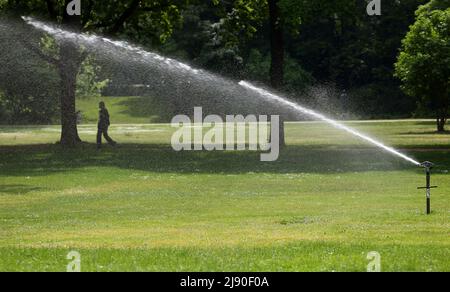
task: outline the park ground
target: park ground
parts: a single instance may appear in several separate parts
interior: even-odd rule
[[[417,188],[426,184],[423,170],[363,143],[324,124],[307,122],[287,124],[287,146],[276,163],[261,163],[257,152],[174,152],[170,146],[170,137],[174,130],[168,124],[153,124],[142,116],[131,118],[125,109],[111,105],[117,123],[111,129],[111,135],[121,143],[119,148],[105,147],[101,152],[95,149],[95,109],[85,115],[87,124],[80,126],[80,135],[87,143],[74,150],[62,150],[56,143],[59,133],[59,126],[0,126],[0,271],[65,271],[68,263],[66,256],[71,250],[81,253],[81,267],[83,271],[367,271],[367,253],[375,251],[381,254],[382,271],[450,271],[450,134],[436,134],[434,121],[420,120],[348,122],[351,126],[381,140],[420,161],[430,160],[437,163],[432,182],[440,187],[432,192],[433,215],[425,215],[425,193]]]

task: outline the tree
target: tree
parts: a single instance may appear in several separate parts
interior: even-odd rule
[[[282,12],[281,2],[287,0],[236,0],[232,12],[228,14],[228,20],[230,31],[235,32],[239,32],[248,38],[252,38],[258,30],[257,28],[262,26],[265,21],[268,20],[270,29],[269,38],[271,56],[269,76],[270,74],[270,85],[275,89],[279,89],[283,86],[284,80],[285,47],[284,40],[284,31],[285,19]],[[281,117],[279,130],[280,136],[280,145],[285,147],[285,130],[283,117]]]
[[[58,77],[54,69],[47,63],[40,58],[32,54],[22,46],[17,36],[28,30],[28,28],[20,25],[20,23],[8,21],[2,17],[3,27],[0,27],[0,46],[1,50],[0,59],[0,90],[3,94],[0,93],[0,107],[4,109],[0,112],[0,123],[11,124],[47,124],[53,122],[59,110],[58,101]]]
[[[276,88],[280,88],[283,84],[284,80],[284,64],[285,54],[283,20],[279,5],[280,0],[268,0],[270,29],[271,56],[271,62],[270,75],[271,83],[272,87]]]
[[[437,129],[440,133],[445,130],[445,125],[450,113],[449,111],[450,107],[450,0],[443,0],[441,1],[432,1],[428,4],[419,8],[417,12],[417,20],[410,30],[403,42],[403,47],[396,64],[396,76],[402,81],[404,92],[410,96],[418,98],[419,103],[433,112],[437,121]]]
[[[83,63],[78,74],[76,89],[76,96],[79,98],[100,97],[103,91],[107,86],[110,80],[108,79],[103,80],[99,80],[98,75],[101,70],[100,66],[95,64],[94,58],[88,57]]]
[[[53,0],[8,0],[0,7],[18,15],[35,15],[53,22],[58,23],[77,32],[97,32],[112,36],[125,35],[132,39],[141,41],[147,44],[153,40],[164,41],[172,31],[174,24],[180,19],[177,4],[181,5],[184,1],[162,1],[140,0],[106,1],[100,1],[86,0],[82,1],[82,16],[69,16],[66,12],[66,7],[72,0],[57,1]],[[75,104],[77,77],[81,66],[88,54],[75,44],[68,42],[62,42],[58,44],[57,56],[47,53],[28,43],[24,42],[25,46],[44,60],[55,67],[60,78],[61,137],[59,142],[65,146],[74,146],[81,141],[77,129]],[[152,32],[141,35],[143,30]]]

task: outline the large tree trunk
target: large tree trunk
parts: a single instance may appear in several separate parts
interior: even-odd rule
[[[76,107],[76,82],[78,73],[83,59],[78,47],[68,42],[65,42],[60,45],[60,62],[58,70],[60,78],[60,84],[61,88],[60,95],[61,117],[61,137],[60,142],[62,146],[72,147],[81,142],[81,140],[78,134],[77,126]]]
[[[280,136],[280,147],[283,148],[286,146],[285,131],[285,122],[283,117],[281,115],[280,118],[280,126],[279,130]]]
[[[271,52],[271,65],[270,74],[271,84],[274,88],[278,88],[283,85],[284,75],[284,45],[283,24],[279,7],[278,6],[279,0],[268,0],[269,5],[270,23]]]
[[[60,142],[62,145],[71,147],[81,142],[77,129],[76,106],[76,79],[81,65],[85,58],[85,54],[80,52],[80,47],[75,44],[63,40],[60,44],[60,54],[59,59],[54,59],[41,53],[39,50],[33,50],[44,59],[57,66],[61,84],[60,100],[61,112],[61,137]],[[66,13],[66,9],[73,0],[63,0],[64,6],[60,7],[59,2],[48,0],[46,1],[49,18],[56,22],[62,19],[62,24],[74,32],[81,32],[83,28],[83,23],[86,24],[90,19],[92,15],[93,1],[82,1],[81,15],[76,15],[70,16]],[[133,16],[139,7],[140,0],[133,0],[132,2],[110,29],[110,34],[117,33],[128,19]]]
[[[77,126],[76,107],[76,86],[77,76],[84,58],[85,58],[80,51],[80,47],[72,42],[63,40],[60,44],[58,71],[60,78],[60,85],[61,89],[60,94],[61,118],[61,133],[60,144],[66,147],[73,147],[81,142],[78,132]],[[64,8],[63,19],[63,24],[71,30],[77,32],[81,32],[82,27],[81,22],[81,17],[76,15],[70,16],[66,13]],[[65,0],[65,9],[72,0]]]
[[[284,59],[285,55],[284,48],[284,40],[283,23],[282,18],[278,4],[280,0],[268,0],[269,7],[270,23],[271,54],[271,59],[270,78],[272,87],[276,89],[280,88],[284,82]],[[284,118],[280,115],[280,125],[279,129],[280,137],[280,146],[283,147],[286,145],[285,138],[285,133]]]

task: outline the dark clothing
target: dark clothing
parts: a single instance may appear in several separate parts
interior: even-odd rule
[[[105,138],[110,145],[115,146],[116,142],[108,135],[108,129],[110,125],[110,119],[109,114],[106,108],[104,108],[99,111],[98,131],[97,136],[97,144],[98,148],[100,148],[102,144],[102,136]]]
[[[108,131],[108,127],[104,128],[100,128],[99,126],[97,136],[97,146],[100,147],[101,147],[102,143],[102,136],[106,139],[109,144],[114,146],[116,143],[110,136],[109,138]]]
[[[108,110],[105,108],[101,109],[100,108],[99,115],[99,121],[98,125],[99,129],[102,128],[102,129],[107,128],[110,126],[110,118]]]

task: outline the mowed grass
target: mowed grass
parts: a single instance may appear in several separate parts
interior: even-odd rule
[[[288,123],[287,128],[287,147],[282,151],[279,161],[272,163],[261,163],[257,152],[174,152],[169,145],[173,128],[165,124],[116,125],[111,128],[111,135],[122,144],[117,148],[106,147],[101,151],[95,151],[95,125],[80,126],[81,137],[88,143],[74,150],[63,150],[53,143],[58,139],[58,126],[0,128],[0,271],[65,271],[68,263],[66,256],[71,250],[80,251],[82,271],[365,271],[368,265],[367,254],[374,250],[382,254],[382,271],[450,271],[450,179],[450,135],[434,133],[434,123],[430,121],[377,121],[373,122],[353,122],[349,125],[380,139],[420,161],[430,160],[437,163],[432,180],[439,188],[432,192],[433,215],[425,216],[425,192],[416,188],[425,184],[424,171],[321,123]]]
[[[167,115],[168,111],[168,105],[163,101],[150,97],[135,96],[115,97],[103,97],[77,98],[77,110],[82,113],[82,124],[93,124],[97,123],[99,110],[98,106],[100,101],[105,102],[114,123],[137,124],[157,123],[163,121],[170,122],[171,118]]]

